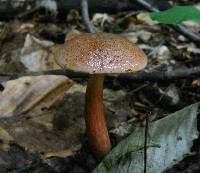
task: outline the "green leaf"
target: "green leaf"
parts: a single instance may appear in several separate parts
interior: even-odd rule
[[[178,24],[184,21],[188,21],[191,20],[200,23],[200,10],[197,9],[197,8],[190,6],[175,6],[165,11],[158,12],[154,12],[150,13],[150,16],[152,19],[153,20],[159,21],[160,23],[169,24]]]

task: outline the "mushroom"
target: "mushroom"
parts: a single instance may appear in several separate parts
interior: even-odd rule
[[[147,59],[143,51],[134,44],[127,39],[121,36],[109,33],[70,33],[65,42],[56,52],[56,61],[62,68],[78,72],[88,73],[89,77],[86,92],[85,115],[86,129],[90,146],[92,151],[96,158],[100,159],[104,157],[111,149],[111,144],[108,131],[106,125],[104,114],[103,101],[103,89],[104,75],[107,74],[113,73],[117,74],[122,73],[133,72],[141,70],[145,67],[147,63]]]

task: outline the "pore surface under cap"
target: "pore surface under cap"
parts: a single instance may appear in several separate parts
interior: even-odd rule
[[[72,70],[74,71],[88,73],[92,74],[97,73],[121,73],[132,72],[137,71],[142,69],[146,66],[147,62],[146,56],[145,56],[144,52],[140,49],[134,44],[125,38],[114,34],[106,33],[83,33],[75,37],[66,41],[64,45],[58,50],[57,55],[57,60],[60,65],[66,69]]]

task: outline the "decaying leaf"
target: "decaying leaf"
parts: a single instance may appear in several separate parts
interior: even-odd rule
[[[47,158],[54,156],[61,157],[67,157],[73,155],[73,152],[75,152],[79,150],[80,150],[81,146],[80,144],[72,147],[70,148],[72,149],[63,150],[56,152],[50,152],[45,154],[44,157]]]
[[[112,19],[114,18],[105,13],[101,14],[103,13],[98,13],[94,14],[94,15],[92,19],[92,22],[96,25],[100,25],[101,27],[102,29],[105,22],[112,23],[114,19]]]
[[[7,150],[9,149],[9,144],[12,140],[13,141],[12,135],[11,137],[8,132],[4,129],[1,127],[0,128],[0,140],[1,142],[0,149]]]
[[[149,55],[150,55],[154,58],[159,59],[161,61],[165,61],[169,59],[171,59],[172,55],[171,57],[171,52],[170,52],[168,47],[166,45],[162,45],[162,46],[155,47]]]
[[[4,89],[5,88],[0,94],[0,118],[5,117],[16,116],[20,115],[25,114],[29,116],[37,116],[44,113],[45,110],[49,110],[47,109],[60,98],[64,95],[65,91],[70,88],[73,84],[73,82],[66,77],[62,76],[57,76],[50,75],[46,76],[28,77],[23,77],[16,80],[12,80],[5,83],[3,83]]]
[[[12,122],[6,122],[0,121],[0,125],[5,133],[6,132],[6,136],[10,136],[9,138],[3,139],[4,143],[5,143],[7,148],[9,147],[9,143],[7,143],[11,140],[13,141],[22,147],[26,150],[30,152],[37,153],[35,152],[40,153],[42,158],[46,158],[54,156],[62,157],[66,157],[71,155],[76,151],[80,149],[81,145],[79,140],[78,139],[78,135],[74,137],[70,136],[72,134],[68,134],[64,131],[57,131],[54,129],[49,129],[42,125],[30,119],[31,120]],[[0,136],[1,138],[1,134],[0,132]],[[52,120],[51,123],[53,123]],[[0,131],[1,133],[1,128]]]
[[[134,43],[138,42],[138,39],[140,39],[144,41],[145,42],[149,41],[152,36],[152,33],[144,30],[138,30],[140,31],[131,32],[123,33],[122,35],[124,36],[132,42]]]
[[[140,20],[145,23],[149,25],[154,25],[158,23],[157,21],[153,21],[150,16],[149,13],[143,12],[142,12],[137,15],[137,19]]]
[[[83,137],[85,136],[84,111],[85,92],[86,86],[75,84],[68,90],[64,90],[64,87],[69,87],[73,84],[65,77],[53,76],[42,76],[38,77],[26,77],[4,83],[5,90],[1,93],[6,99],[4,100],[11,100],[4,105],[5,110],[8,112],[4,112],[4,116],[11,116],[13,112],[23,112],[24,116],[29,115],[34,116],[30,119],[23,121],[15,121],[15,119],[11,121],[4,121],[4,119],[0,119],[0,126],[12,137],[14,142],[26,149],[28,151],[40,153],[42,158],[44,159],[55,156],[62,157],[66,157],[74,154],[81,146]],[[116,92],[106,89],[105,88],[104,93],[106,113],[108,120],[108,126],[113,127],[115,126],[132,114],[130,108],[126,111],[127,107],[123,105],[129,103],[124,101],[126,95],[124,91],[120,90]],[[41,108],[46,104],[52,104],[48,102],[53,101],[55,96],[61,96],[65,91],[65,97],[59,100],[49,112],[40,112]],[[12,97],[16,104],[10,105]],[[21,103],[21,106],[20,106],[16,103]],[[69,85],[65,84],[69,81]],[[36,117],[34,115],[41,115]],[[30,94],[34,93],[33,96]]]
[[[147,147],[147,173],[160,173],[173,165],[184,158],[186,154],[189,153],[193,143],[193,140],[198,137],[197,124],[197,116],[198,104],[193,104],[164,118],[157,121],[149,124],[148,138]],[[110,153],[100,164],[92,173],[134,173],[139,173],[143,172],[144,168],[144,137],[145,129],[142,127],[137,127],[135,131],[131,135],[116,146]]]
[[[50,47],[54,46],[54,43],[49,41],[44,40],[40,40],[33,36],[29,34],[28,33],[25,39],[24,46],[21,51],[21,61],[24,65],[25,67],[31,71],[42,71],[54,69],[58,69],[60,68],[56,63],[52,54],[48,51],[47,51]]]
[[[193,80],[192,85],[195,86],[200,87],[200,78]]]

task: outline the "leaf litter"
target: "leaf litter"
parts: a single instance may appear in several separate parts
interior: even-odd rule
[[[12,158],[12,154],[4,154],[2,153],[13,152],[17,154],[13,157],[18,157],[18,153],[24,153],[20,163],[16,162],[18,166],[12,167],[12,170],[25,166],[26,161],[31,165],[34,160],[31,153],[39,153],[38,159],[42,159],[41,164],[49,167],[44,170],[53,170],[59,172],[63,169],[75,172],[76,169],[83,172],[90,172],[97,164],[92,162],[88,150],[83,152],[88,156],[79,158],[79,155],[84,147],[85,139],[85,129],[83,113],[84,103],[85,83],[75,84],[71,87],[64,88],[67,79],[61,76],[58,83],[53,84],[54,79],[48,76],[44,77],[47,82],[42,90],[39,86],[43,76],[41,78],[33,77],[26,77],[11,81],[14,85],[11,87],[11,83],[2,83],[3,87],[3,92],[8,94],[1,97],[5,100],[5,96],[9,98],[7,105],[9,109],[4,110],[4,115],[12,117],[9,119],[1,119],[0,123],[2,135],[0,138],[3,142],[0,147],[2,150],[0,156],[0,164],[4,165],[4,171],[11,166],[8,157]],[[186,80],[170,84],[156,84],[148,86],[130,95],[126,93],[142,85],[139,83],[130,83],[130,84],[115,82],[115,86],[104,90],[106,114],[108,125],[116,144],[120,141],[127,141],[126,137],[130,134],[135,133],[138,129],[142,129],[141,124],[149,110],[153,112],[152,119],[156,119],[159,117],[168,117],[170,112],[185,107],[190,104],[198,101],[198,85],[194,82]],[[157,71],[166,70],[171,71],[179,67],[186,67],[199,64],[197,60],[199,48],[180,35],[172,31],[162,27],[155,22],[149,19],[148,15],[138,12],[122,20],[122,23],[112,27],[116,20],[116,15],[102,14],[94,15],[93,21],[100,30],[110,30],[111,27],[113,32],[119,32],[126,36],[131,40],[139,45],[148,54],[149,60],[149,64],[146,71]],[[33,23],[14,22],[13,26],[16,37],[11,37],[11,42],[4,43],[2,48],[0,66],[2,72],[11,72],[38,71],[55,69],[60,68],[54,64],[53,55],[49,50],[51,46],[56,46],[55,40],[64,41],[64,37],[70,28],[78,27],[81,31],[85,28],[80,22],[81,17],[78,11],[74,10],[71,16],[72,12],[68,14],[67,19],[70,24],[66,28],[66,23],[53,28],[51,24]],[[132,158],[141,159],[137,165],[139,170],[143,168],[143,160],[141,156],[143,152],[142,146],[136,155],[132,151],[125,154],[118,160],[119,165],[113,168],[116,171],[129,169],[125,166],[128,164],[131,171],[133,163]],[[13,94],[19,97],[19,103],[25,97],[29,97],[28,92],[33,92],[37,94],[33,97],[29,98],[27,103],[22,101],[20,106],[16,106],[18,102],[12,105],[8,104],[12,101]],[[195,135],[187,138],[189,142],[187,146],[187,150],[186,154],[190,154],[191,142]],[[199,26],[188,23],[184,23],[184,25],[198,31]],[[16,95],[15,87],[21,83],[20,94]],[[147,149],[155,151],[160,149],[157,144]],[[27,79],[31,84],[26,90],[23,86]],[[180,158],[173,162],[169,167],[181,160],[183,157],[180,152]],[[30,172],[41,168],[36,164],[35,168],[33,167]],[[20,116],[12,120],[15,111]],[[8,91],[8,86],[14,90],[14,93]],[[155,88],[152,93],[148,92],[151,88]],[[30,117],[25,120],[21,120],[21,117]],[[63,88],[57,92],[57,87]],[[175,105],[171,111],[173,103]],[[84,166],[79,163],[84,162]],[[153,124],[156,122],[149,122]]]

